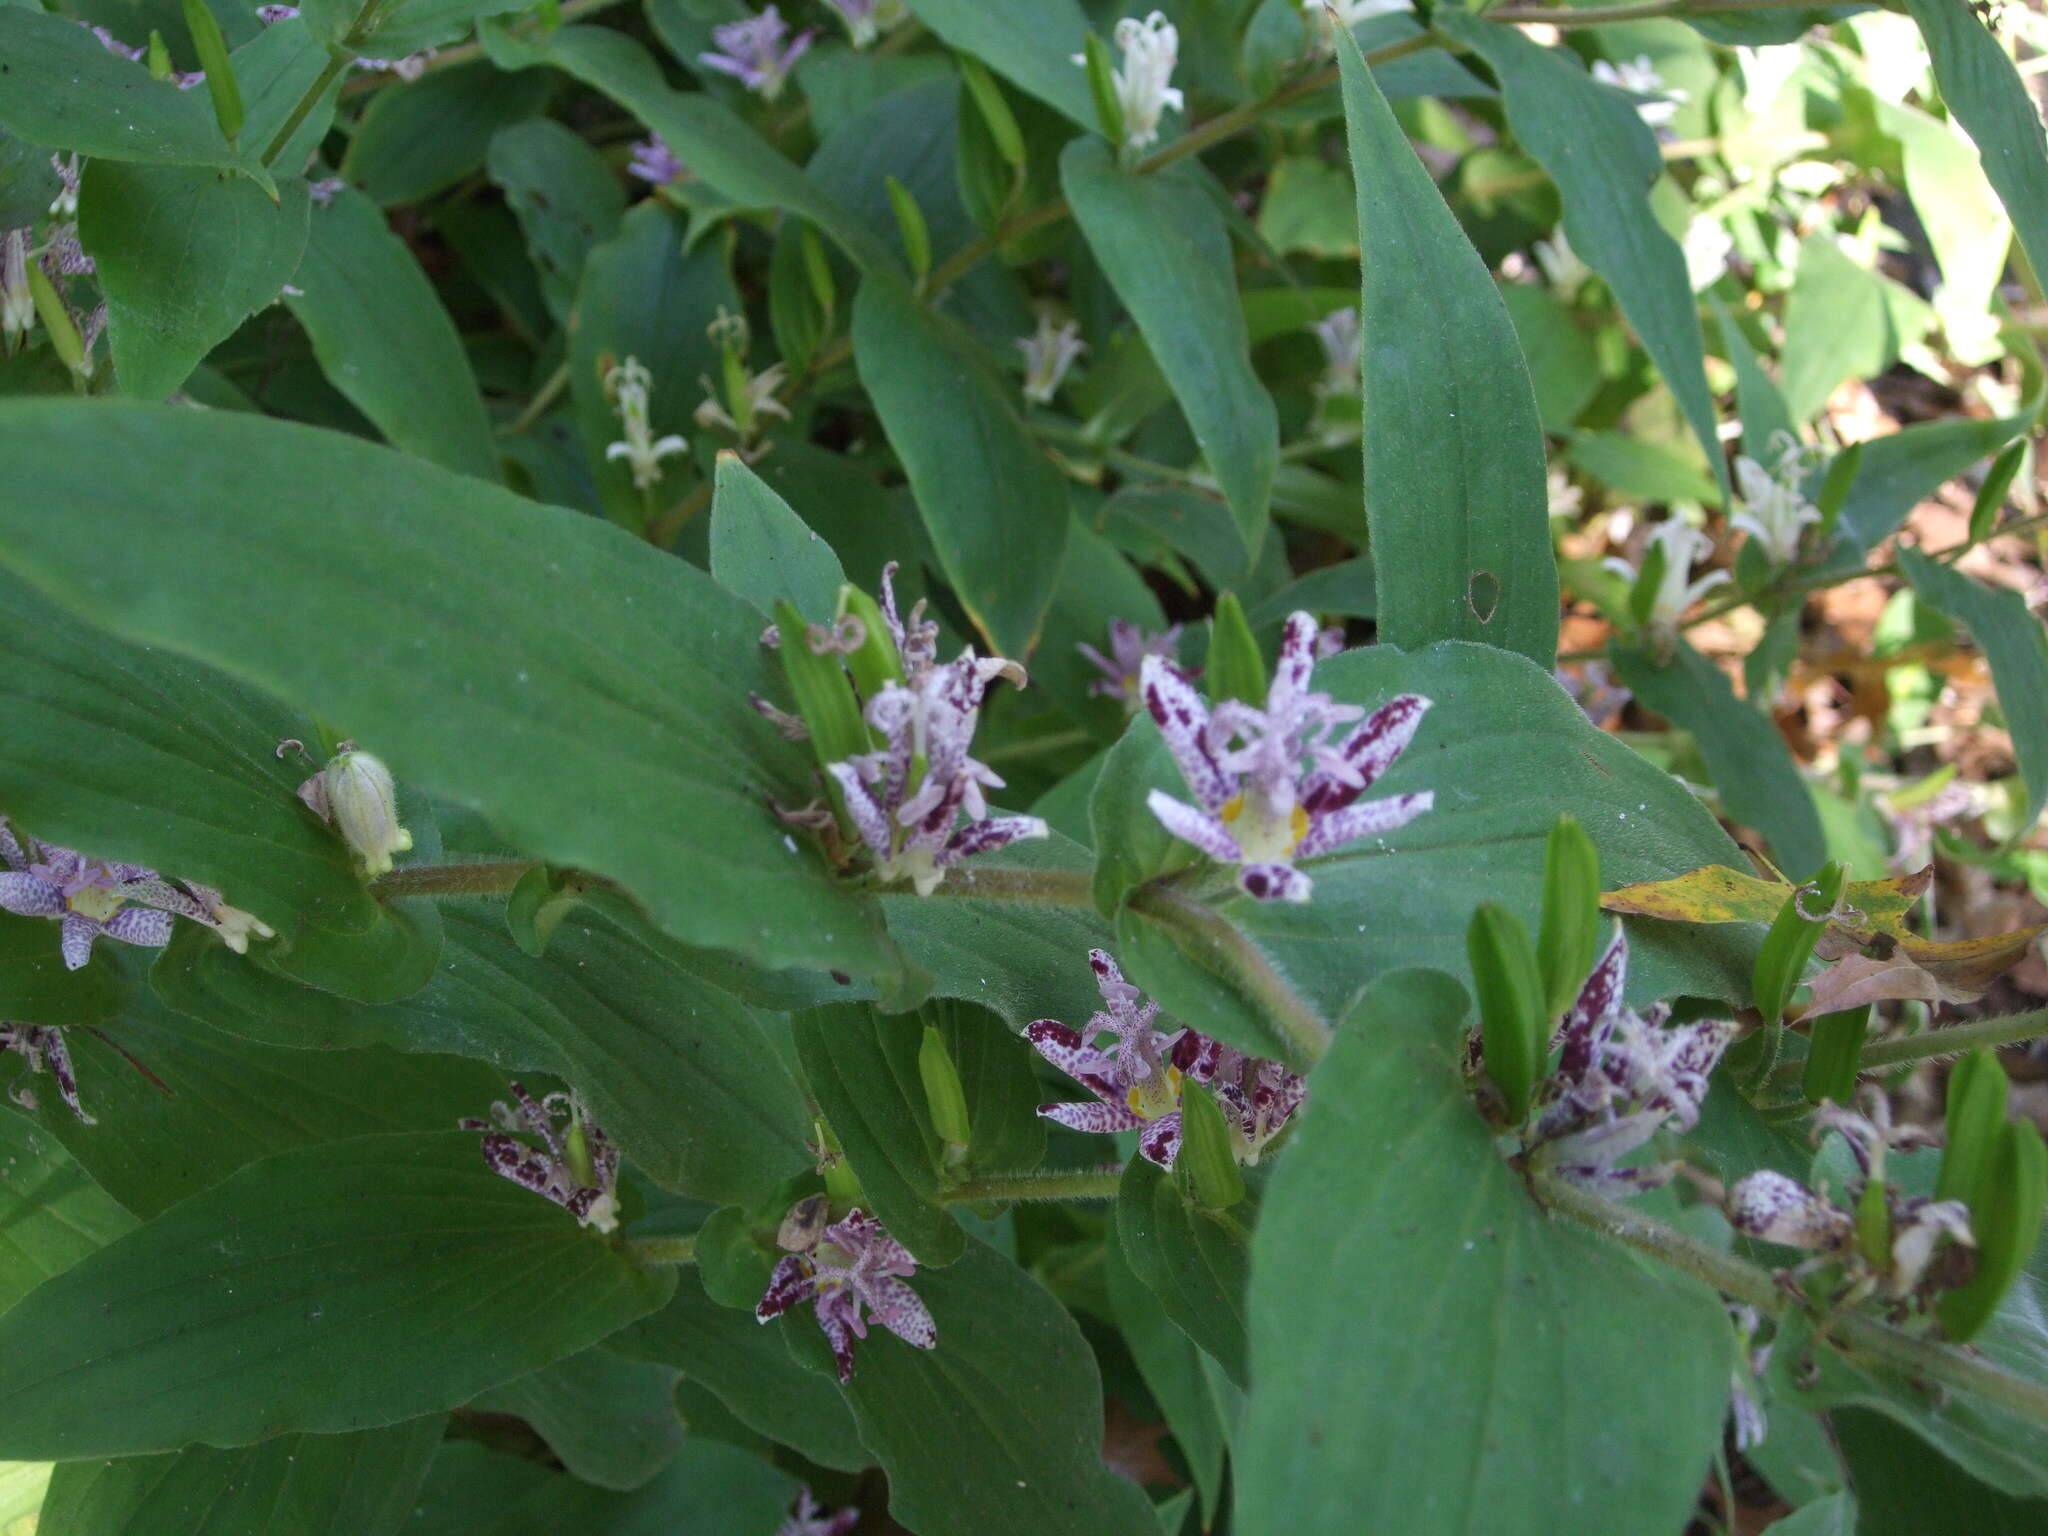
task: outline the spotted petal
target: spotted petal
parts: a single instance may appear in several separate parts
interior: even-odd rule
[[[768,1287],[754,1309],[757,1321],[765,1323],[781,1315],[815,1294],[815,1275],[810,1261],[799,1255],[791,1254],[780,1259],[772,1271]]]
[[[854,1331],[847,1321],[838,1317],[828,1317],[821,1314],[817,1320],[827,1339],[836,1363],[838,1379],[843,1384],[850,1380],[854,1369],[854,1357],[853,1353]]]
[[[1148,793],[1147,806],[1168,832],[1219,862],[1233,863],[1243,859],[1242,850],[1223,822],[1156,789]]]
[[[1434,791],[1422,791],[1349,804],[1312,816],[1310,828],[1296,848],[1296,857],[1314,857],[1363,838],[1382,835],[1397,829],[1433,808]]]
[[[850,761],[829,764],[827,770],[842,789],[849,815],[862,839],[876,855],[886,857],[891,849],[892,835],[887,815]]]
[[[90,961],[93,942],[102,930],[100,925],[79,914],[67,912],[62,917],[60,950],[67,969],[76,970],[83,968]]]
[[[1387,702],[1361,722],[1335,750],[1336,764],[1321,767],[1311,774],[1304,788],[1303,805],[1312,814],[1338,809],[1356,799],[1382,775],[1409,745],[1432,701],[1416,694],[1405,694]]]
[[[1172,1167],[1182,1138],[1182,1115],[1177,1109],[1151,1122],[1139,1140],[1139,1152],[1149,1161],[1162,1167]]]
[[[1274,674],[1269,690],[1269,700],[1297,697],[1307,690],[1316,658],[1320,627],[1312,615],[1304,611],[1295,611],[1285,622]]]
[[[871,1282],[867,1288],[867,1299],[872,1310],[872,1319],[914,1347],[931,1350],[936,1344],[936,1327],[926,1305],[905,1280],[892,1276],[884,1276]]]
[[[1849,1215],[1786,1175],[1767,1169],[1749,1173],[1728,1190],[1723,1207],[1730,1224],[1740,1233],[1772,1243],[1805,1250],[1833,1250],[1851,1240],[1855,1229]]]
[[[1561,1076],[1573,1079],[1582,1075],[1591,1063],[1595,1026],[1620,1006],[1626,980],[1627,946],[1625,934],[1618,926],[1614,939],[1589,974],[1563,1020],[1551,1045],[1563,1045],[1565,1053],[1559,1068]]]
[[[59,915],[63,910],[62,892],[55,884],[36,875],[23,872],[0,873],[0,908],[21,916],[50,917]]]
[[[1090,1134],[1111,1134],[1140,1128],[1156,1122],[1149,1122],[1120,1103],[1098,1102],[1065,1102],[1041,1104],[1037,1111],[1040,1116],[1079,1132]]]
[[[1259,900],[1304,903],[1311,899],[1312,883],[1310,877],[1289,865],[1281,863],[1261,863],[1246,866],[1240,871],[1238,883],[1247,894]]]
[[[1079,1033],[1060,1021],[1045,1019],[1032,1022],[1025,1030],[1026,1037],[1042,1057],[1068,1076],[1108,1101],[1120,1103],[1124,1089],[1117,1080],[1115,1057],[1087,1044]]]
[[[951,836],[939,860],[942,865],[1003,847],[1014,841],[1046,838],[1050,833],[1045,820],[1030,816],[992,816],[966,825]]]
[[[1141,689],[1146,708],[1155,720],[1188,786],[1204,809],[1213,812],[1222,808],[1235,793],[1236,785],[1223,771],[1205,743],[1210,714],[1193,687],[1173,668],[1157,656],[1145,658],[1141,672]]]
[[[127,943],[145,947],[162,947],[170,942],[175,920],[170,912],[139,907],[124,907],[113,915],[103,927],[108,937]]]

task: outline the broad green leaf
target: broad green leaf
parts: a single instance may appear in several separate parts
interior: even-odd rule
[[[2043,402],[2038,392],[2022,403],[2016,415],[2001,418],[1941,420],[1914,425],[1865,443],[1854,484],[1841,513],[1841,528],[1862,552],[1874,549],[1898,529],[1915,506],[1935,493],[1943,484],[1999,451],[2018,434],[2029,429]]]
[[[192,1442],[231,1447],[285,1432],[335,1433],[379,1427],[447,1408],[584,1348],[666,1301],[674,1276],[641,1269],[558,1207],[490,1171],[469,1133],[364,1137],[286,1152],[252,1165],[82,1261],[0,1317],[0,1450],[21,1458],[125,1455],[180,1448]]]
[[[99,1023],[114,1013],[133,989],[133,983],[122,974],[110,956],[95,946],[95,956],[87,966],[74,972],[65,967],[53,927],[47,920],[0,913],[0,1016],[57,1025]]]
[[[1772,858],[1792,879],[1809,879],[1828,857],[1819,817],[1788,744],[1772,721],[1754,703],[1737,698],[1725,674],[1680,638],[1669,661],[1661,665],[1642,650],[1615,641],[1609,653],[1619,675],[1641,703],[1693,734],[1730,819],[1757,829],[1769,841]]]
[[[734,452],[719,453],[711,513],[710,566],[714,579],[729,590],[749,600],[763,615],[772,615],[777,601],[790,601],[811,623],[832,624],[840,588],[847,578],[831,545],[809,528],[781,497]],[[785,643],[796,643],[801,637],[786,637]]]
[[[1072,61],[1082,50],[1090,26],[1077,0],[1036,0],[1026,9],[985,4],[983,0],[923,0],[917,10],[917,19],[955,51],[971,54],[1027,92],[1060,111],[1081,128],[1092,131],[1098,124],[1084,71]]]
[[[37,1286],[134,1227],[136,1220],[101,1188],[53,1137],[25,1117],[9,1111],[0,1115],[0,1165],[6,1172],[0,1180],[0,1312],[5,1310]],[[55,1097],[47,1078],[37,1086]]]
[[[527,1421],[574,1476],[603,1488],[627,1490],[645,1485],[672,1459],[684,1440],[684,1426],[673,1401],[678,1372],[667,1366],[623,1357],[605,1348],[591,1348],[481,1395],[469,1405],[474,1411],[509,1414]]]
[[[1900,548],[1898,563],[1922,601],[1965,625],[1990,664],[1998,701],[2010,733],[2027,795],[2020,834],[2030,827],[2048,802],[2048,632],[2020,593],[1991,588],[1913,548]]]
[[[1106,1241],[1102,1263],[1115,1320],[1145,1385],[1157,1401],[1199,1491],[1207,1522],[1213,1523],[1220,1507],[1226,1430],[1217,1401],[1206,1377],[1202,1351],[1163,1311],[1155,1294],[1136,1276],[1119,1241]]]
[[[0,227],[19,228],[34,225],[46,215],[49,205],[58,195],[61,185],[49,151],[38,145],[29,143],[0,127]]]
[[[1564,234],[1577,254],[1606,280],[1718,474],[1724,472],[1713,398],[1705,378],[1703,341],[1691,283],[1680,247],[1655,218],[1647,192],[1665,169],[1655,138],[1631,100],[1591,78],[1568,48],[1543,49],[1512,26],[1499,26],[1448,6],[1440,19],[1446,33],[1484,58],[1501,80],[1508,119],[1517,137],[1556,182],[1562,202]]]
[[[1142,563],[1161,564],[1168,553],[1185,557],[1218,590],[1237,588],[1252,573],[1256,551],[1248,554],[1241,529],[1222,499],[1212,491],[1162,483],[1140,483],[1123,486],[1093,515],[1094,524],[1110,539]]]
[[[330,382],[365,414],[395,447],[454,470],[494,482],[500,478],[498,458],[471,366],[450,316],[410,250],[387,226],[380,210],[363,195],[345,187],[313,215],[305,255],[285,302],[312,339],[314,352]]]
[[[1535,401],[1510,319],[1485,264],[1471,248],[1346,32],[1338,45],[1364,259],[1361,316],[1368,526],[1376,562],[1379,636],[1384,642],[1409,648],[1448,638],[1481,640],[1523,653],[1548,668],[1555,653],[1559,595],[1549,533],[1542,438]]]
[[[853,308],[852,331],[857,368],[903,465],[942,566],[964,609],[998,654],[1020,657],[1031,651],[1058,578],[1068,532],[1064,477],[1026,430],[1010,386],[993,372],[973,341],[956,323],[920,304],[900,281],[875,273],[862,283]]]
[[[1888,1417],[1865,1409],[1833,1414],[1832,1421],[1855,1482],[1861,1513],[1852,1528],[1863,1536],[1924,1536],[1938,1532],[1968,1533],[1972,1536],[2027,1536],[2048,1527],[2048,1498],[2020,1499],[2001,1493],[1972,1477]],[[1843,1524],[1839,1531],[1846,1536],[1852,1526]]]
[[[1728,1395],[1729,1339],[1720,1299],[1699,1283],[1653,1269],[1588,1231],[1547,1216],[1504,1160],[1468,1095],[1461,1067],[1468,999],[1453,979],[1434,971],[1387,974],[1369,989],[1313,1078],[1315,1108],[1274,1170],[1254,1244],[1250,1307],[1253,1376],[1288,1389],[1254,1394],[1239,1458],[1236,1515],[1243,1536],[1315,1536],[1394,1527],[1423,1536],[1470,1531],[1496,1536],[1578,1529],[1587,1508],[1612,1530],[1675,1531],[1684,1526],[1717,1446]]]
[[[457,40],[468,32],[475,21],[521,8],[516,0],[392,0],[376,5],[366,0],[308,0],[302,8],[303,19],[327,43],[353,55],[366,53],[379,58],[396,58]]]
[[[98,280],[107,300],[109,343],[119,385],[126,395],[159,400],[179,386],[213,347],[234,332],[249,315],[273,302],[297,268],[307,240],[308,196],[303,182],[286,182],[277,203],[249,179],[202,167],[150,165],[95,159],[87,167],[79,199],[81,239],[97,262]]]
[[[1666,503],[1687,502],[1712,503],[1717,489],[1713,477],[1695,461],[1673,451],[1672,446],[1616,431],[1581,431],[1574,434],[1566,445],[1567,460],[1622,495]]]
[[[1238,301],[1229,236],[1217,206],[1193,179],[1168,173],[1144,177],[1118,168],[1107,145],[1091,135],[1073,140],[1061,157],[1062,187],[1093,254],[1133,316],[1181,405],[1203,454],[1232,506],[1248,562],[1261,541],[1278,449],[1278,424],[1272,398],[1252,368],[1242,311]]]
[[[551,79],[545,70],[503,71],[483,60],[434,71],[413,82],[384,86],[371,99],[341,165],[341,175],[382,206],[430,198],[480,168],[495,132],[541,112],[551,92]]]
[[[65,17],[29,7],[0,7],[0,56],[8,66],[0,72],[0,125],[31,143],[55,150],[81,152],[96,159],[254,171],[224,139],[205,94],[181,91],[169,82],[154,80],[143,66],[108,52],[88,29]]]
[[[1039,646],[1031,661],[1031,694],[1040,693],[1097,740],[1111,740],[1123,729],[1136,694],[1113,698],[1090,691],[1107,680],[1101,669],[1079,648],[1084,644],[1105,655],[1110,653],[1109,626],[1119,618],[1155,635],[1168,627],[1158,600],[1130,560],[1077,513],[1070,520],[1067,554]],[[1221,508],[1216,511],[1230,529],[1233,544],[1236,532]]]
[[[684,1270],[668,1304],[609,1338],[605,1348],[630,1357],[676,1367],[710,1391],[747,1425],[825,1467],[855,1471],[872,1461],[861,1443],[849,1411],[830,1381],[796,1363],[778,1333],[759,1324],[749,1311],[725,1307],[710,1300],[695,1270]]]
[[[1844,254],[1831,232],[1810,235],[1801,245],[1796,280],[1786,303],[1781,386],[1792,420],[1806,422],[1819,412],[1836,386],[1846,379],[1864,379],[1883,372],[1897,357],[1902,344],[1918,338],[1903,331],[1891,297],[1897,286]]]
[[[1037,1058],[991,1011],[968,1004],[930,1004],[926,1011],[940,1030],[963,1087],[971,1133],[966,1167],[974,1173],[999,1174],[1037,1167],[1044,1159],[1047,1123],[1035,1113],[1043,1097],[1036,1069]]]
[[[1541,423],[1548,434],[1569,436],[1582,412],[1602,385],[1599,358],[1592,334],[1582,326],[1570,307],[1548,289],[1525,283],[1506,283],[1499,287],[1527,363]]]
[[[43,490],[36,503],[0,507],[0,560],[126,636],[201,657],[373,742],[400,779],[484,811],[511,842],[536,856],[617,879],[644,901],[658,923],[689,942],[744,950],[767,964],[816,964],[872,974],[888,965],[871,907],[833,886],[819,857],[790,839],[767,802],[808,798],[802,757],[746,704],[747,692],[776,693],[759,650],[760,617],[697,570],[605,525],[344,437],[276,421],[114,403],[8,402],[0,406],[0,455]],[[42,516],[50,504],[98,508],[91,521]],[[604,592],[596,608],[563,606],[562,591]],[[660,807],[661,835],[647,836],[646,807]]]
[[[1102,1390],[1093,1353],[1069,1313],[1036,1280],[980,1240],[969,1238],[964,1258],[943,1269],[921,1269],[911,1283],[934,1317],[936,1348],[918,1351],[876,1326],[856,1346],[854,1375],[841,1389],[869,1446],[889,1476],[892,1515],[921,1536],[1155,1536],[1160,1527],[1137,1484],[1102,1465]],[[832,1371],[830,1353],[807,1308],[780,1321],[798,1357],[822,1373]]]
[[[1977,146],[1986,175],[2012,219],[2017,236],[2035,271],[2048,270],[2048,153],[2038,109],[2002,45],[1962,0],[1906,0],[1906,8],[1924,36],[1944,104]]]
[[[796,1049],[813,1096],[863,1190],[872,1213],[925,1265],[948,1265],[960,1256],[966,1236],[941,1202],[940,1143],[932,1125],[917,1062],[923,1027],[914,1014],[886,1016],[864,1005],[835,1005],[803,1012],[793,1020]]]
[[[1190,849],[1172,836],[1144,804],[1149,790],[1157,786],[1160,763],[1166,759],[1166,744],[1150,714],[1140,713],[1106,754],[1089,800],[1090,829],[1097,856],[1092,886],[1096,908],[1113,922],[1127,892],[1144,881],[1189,862]]]
[[[487,172],[520,222],[549,306],[559,320],[567,321],[585,261],[592,247],[615,236],[626,205],[623,190],[599,153],[576,132],[550,118],[531,118],[500,129],[492,138],[486,158]]]
[[[1593,726],[1543,671],[1493,648],[1453,642],[1410,655],[1381,644],[1319,663],[1313,684],[1345,702],[1371,708],[1407,691],[1435,701],[1415,740],[1372,791],[1374,795],[1429,789],[1435,808],[1389,836],[1352,845],[1301,866],[1316,883],[1308,904],[1264,903],[1239,895],[1225,870],[1206,870],[1122,909],[1117,950],[1129,974],[1179,1020],[1262,1056],[1284,1055],[1290,1043],[1273,1028],[1269,1009],[1244,990],[1244,965],[1267,967],[1326,1021],[1338,1019],[1358,987],[1382,970],[1425,962],[1462,976],[1467,970],[1465,933],[1472,911],[1483,900],[1505,903],[1533,930],[1540,921],[1543,844],[1558,815],[1572,814],[1600,851],[1603,880],[1623,884],[1675,875],[1709,864],[1742,864],[1740,854],[1686,788]],[[1749,930],[1706,932],[1647,922],[1632,928],[1631,995],[1645,1002],[1679,992],[1746,1001],[1756,936]],[[1149,818],[1144,792],[1154,787],[1183,798],[1188,792],[1160,743],[1148,773],[1130,775],[1126,817]],[[1116,813],[1097,796],[1097,827]],[[1181,902],[1214,920],[1190,924]]]
[[[297,1536],[392,1536],[402,1528],[441,1440],[446,1420],[435,1415],[358,1433],[317,1435],[288,1434],[227,1451],[199,1445],[173,1454],[63,1463],[52,1477],[37,1536],[261,1536],[288,1531]]]
[[[288,141],[269,154],[276,137],[329,63],[329,54],[300,18],[285,18],[261,28],[230,55],[245,100],[247,120],[240,141],[253,155],[268,155],[274,167],[296,175],[304,169],[330,129],[344,79],[337,76],[317,103],[306,113]]]
[[[1250,1201],[1213,1215],[1189,1207],[1171,1174],[1141,1157],[1134,1157],[1125,1169],[1115,1210],[1120,1252],[1164,1312],[1238,1384],[1247,1387],[1246,1288],[1250,1264],[1250,1229],[1256,1225],[1256,1211]]]

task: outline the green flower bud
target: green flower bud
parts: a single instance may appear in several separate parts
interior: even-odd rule
[[[1969,1340],[1990,1321],[2003,1297],[2036,1247],[2048,1198],[2048,1150],[2034,1125],[2025,1121],[2005,1121],[1989,1158],[1977,1201],[1971,1202],[1971,1229],[1977,1245],[1977,1270],[1970,1281],[1942,1298],[1936,1311],[1946,1331],[1957,1341]]]
[[[852,674],[862,699],[872,699],[888,683],[903,683],[904,677],[901,658],[877,601],[858,587],[849,584],[841,587],[837,617],[851,616],[859,620],[864,630],[863,643],[845,657],[845,665]]]
[[[774,615],[781,638],[779,653],[788,685],[821,765],[842,761],[868,751],[871,745],[858,702],[847,682],[846,670],[838,651],[815,652],[808,641],[809,627],[791,602],[777,602]]]
[[[1760,948],[1753,971],[1752,984],[1756,1006],[1768,1025],[1778,1024],[1818,940],[1839,899],[1846,874],[1841,863],[1827,863],[1811,885],[1798,888],[1787,897]]]
[[[948,1168],[958,1167],[966,1158],[971,1131],[964,1089],[942,1033],[936,1026],[926,1024],[918,1058],[919,1070],[934,1128],[945,1145],[945,1163]]]
[[[2009,1080],[1994,1051],[1979,1048],[1960,1059],[1951,1071],[1947,1086],[1944,1151],[1936,1189],[1937,1198],[1960,1200],[1975,1210],[1985,1187],[1986,1174],[2006,1120]]]
[[[1538,952],[1546,1010],[1551,1018],[1562,1014],[1570,1005],[1597,957],[1601,935],[1599,855],[1589,836],[1573,818],[1562,815],[1552,829],[1546,846],[1544,895]]]
[[[1804,1071],[1803,1090],[1808,1101],[1817,1104],[1826,1099],[1842,1105],[1852,1101],[1859,1072],[1860,1058],[1872,1008],[1865,1006],[1827,1015],[1812,1020],[1809,1027],[1809,1053]]]
[[[1085,63],[1088,80],[1102,132],[1113,146],[1121,146],[1125,140],[1125,126],[1122,102],[1117,87],[1115,70],[1107,46],[1099,36],[1091,32],[1085,39]]]
[[[1184,1196],[1200,1207],[1211,1210],[1227,1210],[1245,1199],[1246,1187],[1236,1161],[1231,1134],[1222,1111],[1206,1088],[1191,1082],[1182,1086],[1180,1101],[1182,1138],[1173,1166],[1174,1177]]]
[[[1518,1124],[1527,1117],[1532,1090],[1546,1063],[1549,1012],[1535,952],[1521,920],[1505,907],[1489,903],[1477,909],[1468,927],[1467,946],[1480,1011],[1485,1070],[1502,1096],[1510,1123]]]
[[[1219,597],[1211,625],[1209,652],[1205,665],[1205,680],[1212,700],[1238,699],[1262,706],[1268,695],[1268,677],[1266,667],[1241,605],[1234,593],[1226,592]]]
[[[932,259],[931,239],[927,222],[913,194],[895,176],[885,176],[885,186],[897,222],[907,261],[914,277],[921,281],[930,271]]]
[[[394,781],[388,769],[377,757],[345,743],[323,770],[301,790],[301,796],[336,827],[361,862],[364,874],[373,877],[393,869],[393,854],[413,848],[413,837],[399,822]],[[317,796],[307,791],[317,783]]]
[[[1857,1247],[1869,1264],[1882,1275],[1892,1270],[1892,1230],[1888,1183],[1882,1176],[1881,1164],[1874,1159],[1871,1177],[1867,1179],[1856,1203],[1854,1218]]]

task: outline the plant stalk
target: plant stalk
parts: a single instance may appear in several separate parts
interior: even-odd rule
[[[660,1266],[683,1266],[695,1263],[696,1237],[693,1233],[692,1235],[627,1237],[624,1245],[630,1256],[643,1265]]]
[[[1129,899],[1129,908],[1175,929],[1205,951],[1197,963],[1207,962],[1260,1007],[1291,1043],[1290,1064],[1305,1071],[1321,1058],[1333,1038],[1329,1025],[1273,968],[1268,960],[1239,930],[1206,904],[1188,897],[1169,886],[1155,882],[1139,888]]]
[[[955,1204],[989,1201],[1044,1201],[1112,1199],[1118,1195],[1123,1171],[1072,1171],[989,1176],[960,1183],[947,1190],[940,1197],[944,1203]]]
[[[543,862],[535,860],[502,860],[467,864],[429,865],[395,869],[373,881],[373,888],[378,894],[399,897],[439,895],[470,895],[503,894],[511,891],[525,875]]]

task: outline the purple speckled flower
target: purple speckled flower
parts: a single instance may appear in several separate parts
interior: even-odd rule
[[[1622,1003],[1627,961],[1626,938],[1620,931],[1587,978],[1552,1043],[1563,1046],[1558,1068],[1544,1086],[1529,1138],[1533,1160],[1581,1186],[1602,1193],[1634,1193],[1666,1183],[1676,1168],[1670,1164],[1623,1168],[1616,1165],[1666,1127],[1684,1133],[1697,1123],[1711,1072],[1733,1037],[1732,1023],[1708,1019],[1672,1027],[1663,1022],[1669,1010],[1660,1006],[1644,1017]]]
[[[807,1485],[800,1487],[793,1512],[778,1529],[775,1536],[843,1536],[859,1523],[860,1513],[856,1507],[846,1507],[827,1514]]]
[[[174,913],[209,922],[211,918],[193,897],[143,866],[91,859],[73,850],[48,845],[18,834],[0,817],[0,859],[7,867],[0,875],[0,908],[18,915],[54,919],[61,923],[60,949],[68,969],[77,970],[89,962],[94,941],[101,936],[144,947],[161,947],[170,941]]]
[[[689,170],[660,134],[651,134],[649,138],[633,143],[627,169],[629,174],[653,185],[664,185],[683,179]]]
[[[878,1323],[914,1347],[928,1350],[936,1345],[936,1327],[928,1309],[907,1282],[919,1267],[910,1252],[886,1233],[880,1223],[857,1208],[840,1221],[824,1229],[820,1243],[811,1252],[788,1254],[778,1262],[755,1312],[758,1322],[767,1322],[809,1300],[837,1361],[839,1379],[845,1383],[854,1372],[853,1341],[866,1338],[869,1321]]]
[[[1140,707],[1140,684],[1143,665],[1147,657],[1156,656],[1188,675],[1174,660],[1176,646],[1183,627],[1177,623],[1161,633],[1149,635],[1125,619],[1112,619],[1107,627],[1110,650],[1107,655],[1085,642],[1076,643],[1078,651],[1105,676],[1091,683],[1089,693],[1118,700],[1133,712]]]
[[[808,29],[783,44],[789,27],[772,4],[757,16],[715,27],[711,34],[718,51],[701,53],[697,58],[702,65],[737,79],[767,101],[777,99],[793,66],[813,43],[816,34]]]
[[[1313,882],[1293,864],[1361,839],[1391,832],[1432,808],[1434,792],[1425,790],[1369,801],[1359,799],[1407,747],[1431,701],[1405,694],[1378,708],[1337,745],[1327,741],[1332,730],[1365,714],[1308,687],[1318,650],[1319,631],[1311,614],[1297,611],[1287,621],[1275,671],[1263,709],[1235,699],[1207,707],[1184,676],[1158,656],[1145,659],[1140,675],[1144,700],[1197,802],[1193,806],[1154,789],[1147,804],[1168,831],[1220,862],[1240,865],[1238,886],[1257,900],[1309,900]]]
[[[536,1101],[516,1080],[507,1084],[514,1102],[494,1101],[491,1120],[466,1118],[458,1123],[462,1130],[485,1132],[482,1145],[486,1162],[496,1173],[566,1208],[581,1224],[609,1235],[618,1225],[617,1177],[619,1153],[574,1093],[556,1092]],[[535,1138],[543,1145],[537,1149],[521,1137]]]
[[[83,1109],[75,1076],[61,1031],[53,1027],[15,1022],[0,1022],[0,1053],[12,1052],[25,1058],[24,1077],[47,1069],[55,1081],[59,1095],[80,1122],[89,1126],[98,1122]],[[18,1080],[10,1090],[10,1097],[25,1108],[35,1108],[34,1093]]]

